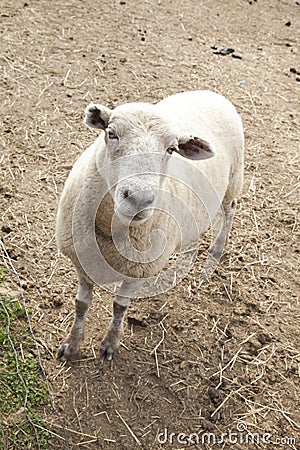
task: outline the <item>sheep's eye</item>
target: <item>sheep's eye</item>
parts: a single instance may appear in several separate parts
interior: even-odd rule
[[[167,147],[166,153],[171,154],[177,149],[174,147],[169,147],[168,149]]]
[[[118,139],[118,137],[115,131],[111,129],[110,128],[107,132],[108,138],[112,140],[114,140]]]

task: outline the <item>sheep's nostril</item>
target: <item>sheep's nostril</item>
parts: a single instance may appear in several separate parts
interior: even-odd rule
[[[145,199],[145,204],[149,205],[153,203],[154,199],[154,194],[150,194],[148,198]]]
[[[132,191],[129,189],[127,189],[122,192],[123,201],[124,199],[128,203],[133,207],[137,209],[148,207],[154,202],[155,196],[153,192],[153,191],[148,190],[144,190]]]
[[[149,191],[139,191],[141,192],[137,192],[130,197],[130,200],[132,196],[132,201],[137,207],[141,208],[148,207],[152,204],[154,200],[154,196],[153,192]]]

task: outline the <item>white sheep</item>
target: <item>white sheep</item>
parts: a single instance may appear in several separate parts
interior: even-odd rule
[[[145,280],[155,276],[167,265],[171,255],[182,250],[198,240],[222,212],[224,218],[210,251],[215,258],[219,259],[231,228],[237,198],[241,191],[243,180],[243,151],[244,143],[242,122],[233,105],[223,97],[210,91],[195,91],[173,95],[154,105],[146,103],[131,103],[121,105],[112,110],[104,106],[92,103],[85,109],[85,122],[88,127],[104,130],[90,147],[79,157],[68,177],[60,201],[57,216],[56,236],[59,249],[72,260],[78,274],[78,289],[75,309],[76,313],[73,328],[58,352],[58,358],[70,359],[78,354],[83,337],[85,321],[88,309],[91,304],[93,284],[106,284],[122,281],[121,287],[113,302],[113,319],[101,346],[100,354],[110,361],[119,346],[123,331],[124,317],[129,306],[130,299]]]

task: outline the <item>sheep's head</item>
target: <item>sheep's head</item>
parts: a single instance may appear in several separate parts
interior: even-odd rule
[[[158,115],[154,105],[141,103],[125,104],[112,110],[102,105],[92,103],[85,110],[85,124],[91,128],[104,130],[105,152],[100,154],[102,159],[99,163],[100,167],[105,167],[105,178],[115,205],[115,211],[121,220],[130,221],[132,225],[141,224],[151,217],[153,213],[158,193],[162,187],[168,161],[173,151],[187,159],[198,160],[210,158],[215,155],[208,142],[197,137],[186,135],[178,135],[168,120]]]

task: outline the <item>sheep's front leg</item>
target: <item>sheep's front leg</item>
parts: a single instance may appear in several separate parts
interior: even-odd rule
[[[129,306],[131,298],[136,290],[143,282],[143,280],[137,280],[135,281],[129,281],[131,282],[124,281],[121,286],[120,290],[113,303],[113,317],[110,326],[106,335],[104,339],[101,344],[100,351],[100,356],[109,361],[113,358],[116,351],[119,348],[121,339],[123,335],[123,329],[124,319]]]
[[[75,303],[75,319],[71,331],[67,337],[65,341],[61,346],[59,350],[57,355],[58,359],[64,359],[68,360],[73,358],[78,355],[80,350],[80,346],[84,336],[84,330],[85,322],[88,310],[92,302],[92,293],[93,285],[85,280],[81,278],[79,278],[78,292],[77,293]]]

